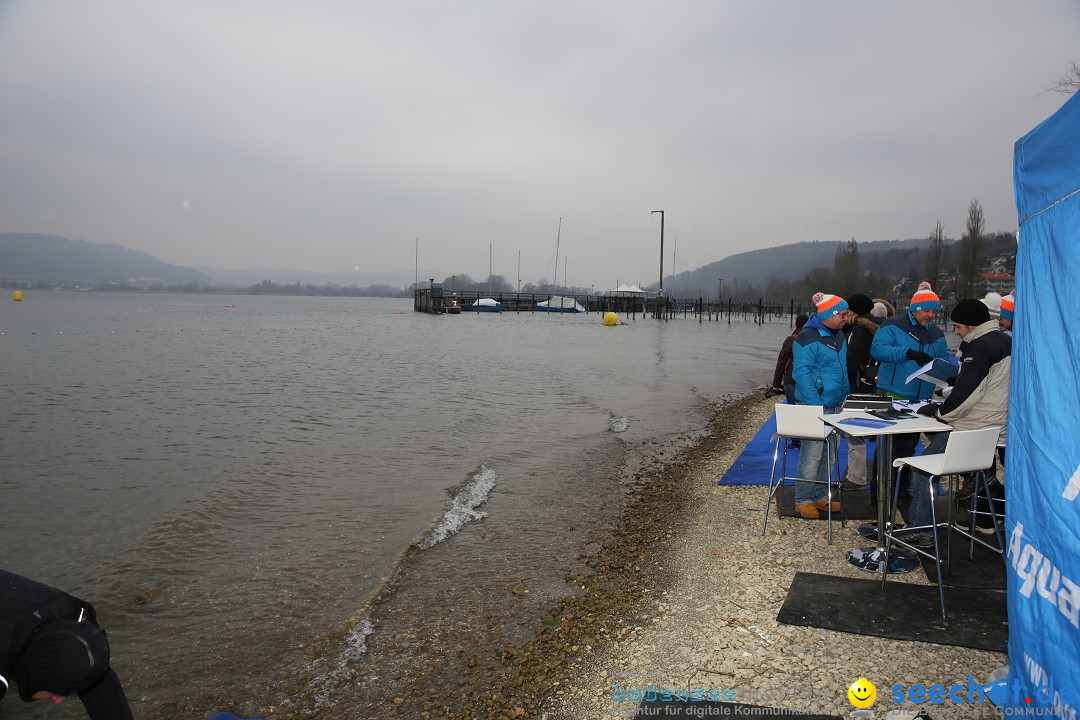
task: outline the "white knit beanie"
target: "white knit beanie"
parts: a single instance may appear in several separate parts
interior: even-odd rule
[[[996,319],[999,317],[1002,297],[999,293],[989,291],[981,301],[988,309],[992,319]]]

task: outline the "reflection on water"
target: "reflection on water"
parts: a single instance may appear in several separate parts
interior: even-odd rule
[[[699,429],[703,402],[767,383],[786,326],[639,320],[626,326],[604,327],[598,316],[527,314],[432,316],[412,313],[410,300],[198,296],[28,292],[23,303],[0,305],[0,349],[3,353],[0,484],[6,512],[0,535],[4,567],[83,596],[97,605],[140,718],[169,717],[231,707],[264,708],[310,688],[325,657],[351,662],[375,636],[357,614],[412,548],[447,517],[447,539],[427,551],[439,559],[416,564],[426,575],[408,587],[427,614],[439,613],[437,597],[450,586],[477,590],[508,582],[533,584],[536,594],[554,596],[579,543],[617,510],[620,478],[645,441]],[[9,701],[4,714],[29,711]]]

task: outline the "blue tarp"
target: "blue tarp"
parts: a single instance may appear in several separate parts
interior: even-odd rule
[[[718,482],[721,485],[767,485],[772,467],[774,451],[774,445],[771,439],[776,430],[776,420],[774,412],[746,446],[740,456],[736,459]],[[787,474],[792,477],[796,474],[798,459],[798,451],[789,450],[787,460]],[[846,441],[841,439],[839,449],[839,461],[842,474],[847,467],[847,448]],[[875,443],[871,442],[867,444],[867,457],[873,459]],[[780,459],[777,459],[777,474],[780,470]]]
[[[1057,717],[1075,717],[1080,701],[1080,520],[1080,443],[1077,439],[1080,416],[1080,327],[1075,310],[1080,306],[1080,98],[1080,93],[1015,144],[1014,180],[1020,229],[1016,271],[1016,302],[1005,479],[1007,496],[1006,531],[1008,541],[1009,685],[1006,702],[1016,714],[1030,707],[1024,700],[1050,702]]]

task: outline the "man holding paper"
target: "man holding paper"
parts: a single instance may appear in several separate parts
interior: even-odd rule
[[[874,336],[871,348],[871,356],[879,362],[877,385],[880,392],[896,399],[907,400],[926,400],[932,397],[935,387],[935,383],[917,378],[909,382],[908,377],[936,358],[946,360],[948,356],[948,347],[943,331],[933,322],[941,308],[939,297],[931,290],[929,283],[923,282],[912,298],[908,311],[886,319]]]
[[[907,311],[886,319],[875,334],[871,347],[871,356],[879,362],[877,385],[879,393],[899,400],[914,401],[931,399],[936,385],[932,382],[919,378],[908,380],[919,369],[936,358],[944,360],[948,358],[948,347],[943,331],[933,322],[941,308],[939,297],[933,292],[928,282],[922,282],[913,297]],[[913,456],[919,437],[918,432],[894,436],[894,457]]]

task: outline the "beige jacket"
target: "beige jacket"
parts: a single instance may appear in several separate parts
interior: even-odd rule
[[[959,349],[960,369],[953,391],[938,412],[939,418],[957,430],[979,429],[994,426],[1000,427],[999,443],[1004,443],[1006,439],[1008,411],[1008,399],[1011,365],[1011,338],[1001,332],[996,321],[992,320],[976,327],[963,339]]]

